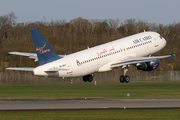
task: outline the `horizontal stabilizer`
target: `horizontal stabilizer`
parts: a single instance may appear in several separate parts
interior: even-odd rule
[[[15,55],[26,56],[32,59],[35,59],[35,62],[38,61],[37,54],[35,53],[30,53],[22,52],[18,52],[14,51],[16,52],[11,52],[7,51],[7,55],[9,56],[10,54]]]
[[[23,68],[17,67],[8,67],[10,68],[6,68],[6,70],[12,70],[25,71],[32,71],[36,68],[31,68],[21,67]]]
[[[31,53],[21,52],[17,52],[15,51],[11,52],[7,51],[7,56],[12,55],[10,54],[15,55],[26,56],[30,58],[35,60],[35,62],[38,61],[37,54],[35,53]],[[57,55],[62,58],[66,55]]]

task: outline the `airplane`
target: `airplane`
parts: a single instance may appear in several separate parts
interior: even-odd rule
[[[12,70],[31,71],[33,75],[39,76],[52,77],[78,77],[83,76],[83,82],[91,82],[93,79],[93,73],[98,72],[104,72],[112,70],[121,67],[125,73],[118,78],[121,83],[127,83],[130,81],[130,77],[126,73],[130,65],[136,66],[138,70],[146,71],[150,71],[154,70],[159,67],[160,61],[159,59],[171,57],[172,58],[176,55],[172,54],[163,56],[150,56],[164,48],[166,44],[166,40],[162,36],[156,32],[148,31],[143,32],[110,42],[97,46],[67,55],[57,55],[50,45],[46,40],[39,30],[37,28],[32,30],[31,29],[31,33],[35,47],[36,53],[14,52],[8,52],[8,56],[10,54],[26,56],[30,58],[35,59],[35,61],[39,61],[39,66],[34,68],[30,68],[22,67],[19,68],[15,67],[10,67],[5,69]]]

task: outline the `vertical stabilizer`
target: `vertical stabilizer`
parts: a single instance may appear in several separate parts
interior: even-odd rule
[[[46,40],[39,30],[37,28],[32,30],[31,29],[31,33],[33,40],[36,52],[38,57],[39,65],[42,65],[56,60],[61,58],[63,57],[58,56]]]

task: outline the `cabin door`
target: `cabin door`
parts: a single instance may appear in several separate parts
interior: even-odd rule
[[[154,42],[155,43],[155,47],[158,47],[159,45],[159,43],[157,39],[156,40],[156,36],[153,36]]]

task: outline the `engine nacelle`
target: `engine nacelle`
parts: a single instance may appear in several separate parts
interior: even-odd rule
[[[137,67],[138,70],[149,71],[151,71],[157,69],[159,67],[160,61],[158,60],[156,61],[155,62],[155,63],[148,62],[144,63],[142,63],[138,66]]]

